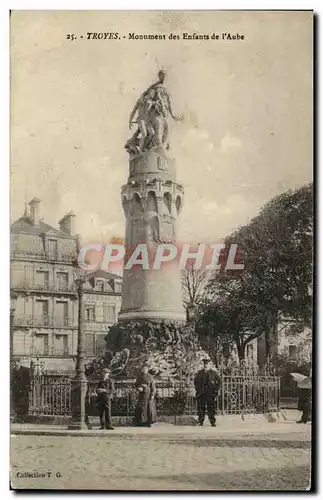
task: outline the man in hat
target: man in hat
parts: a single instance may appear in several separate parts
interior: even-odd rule
[[[311,392],[312,386],[312,370],[311,368],[309,378],[306,378],[302,381],[298,382],[298,393],[299,397],[298,404],[298,410],[302,412],[301,418],[296,423],[300,424],[301,423],[305,424],[309,421],[311,421],[312,391]]]
[[[221,384],[221,378],[217,371],[211,368],[210,359],[206,358],[203,361],[204,368],[198,371],[195,377],[194,382],[196,393],[199,426],[203,426],[206,410],[208,415],[209,420],[212,427],[216,427],[215,408],[215,400],[218,394]]]
[[[97,390],[97,407],[99,411],[101,429],[113,430],[111,419],[111,403],[115,391],[114,382],[110,377],[110,370],[107,368],[105,368],[103,378],[99,382]]]

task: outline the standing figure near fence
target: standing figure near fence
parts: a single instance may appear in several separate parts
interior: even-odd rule
[[[215,400],[217,397],[221,384],[221,378],[217,371],[211,368],[210,361],[209,359],[203,359],[204,368],[197,372],[194,381],[197,402],[198,420],[200,426],[203,426],[206,410],[211,426],[216,427],[215,408]]]
[[[137,378],[136,383],[136,387],[138,391],[138,400],[137,405],[135,411],[135,416],[134,421],[136,425],[145,426],[151,427],[151,426],[156,420],[157,415],[156,414],[155,396],[156,390],[155,383],[153,377],[148,372],[148,366],[144,365],[140,373]]]
[[[101,426],[100,429],[113,430],[111,419],[111,404],[114,394],[115,390],[114,385],[114,381],[110,377],[110,371],[107,367],[104,370],[104,376],[99,382],[97,390],[97,407],[99,411],[100,421]]]
[[[301,418],[295,423],[307,423],[311,418],[311,391],[312,390],[303,388],[304,389],[298,389],[299,394],[298,405],[298,410],[302,412]]]

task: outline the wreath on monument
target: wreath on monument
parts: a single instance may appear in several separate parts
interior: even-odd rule
[[[124,324],[116,324],[109,328],[108,334],[105,338],[107,351],[115,353],[124,349],[129,349],[129,359],[124,374],[130,376],[134,376],[137,370],[143,363],[147,363],[154,375],[177,377],[181,375],[186,377],[187,369],[191,359],[195,359],[200,348],[194,328],[190,325],[179,326],[177,323],[171,323],[133,322],[135,321]]]

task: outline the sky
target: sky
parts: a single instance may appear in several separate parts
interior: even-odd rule
[[[178,181],[185,187],[185,200],[178,226],[178,241],[185,243],[217,242],[255,216],[267,201],[278,194],[311,182],[313,169],[312,136],[312,12],[175,11],[125,12],[101,11],[15,11],[11,17],[11,219],[15,220],[24,213],[24,203],[35,196],[41,199],[41,214],[45,221],[56,226],[63,215],[73,209],[76,215],[76,227],[84,242],[105,242],[124,235],[125,223],[120,197],[121,186],[127,182],[129,166],[124,144],[129,137],[128,118],[137,98],[157,77],[157,72],[162,66],[167,72],[167,84],[175,114],[184,114],[184,123],[170,122],[170,155],[176,159]],[[122,40],[87,40],[87,32],[119,32]],[[194,32],[201,34],[220,34],[220,40],[182,40],[182,34]],[[128,40],[128,33],[145,34],[166,34],[166,40]],[[243,40],[221,40],[222,32],[243,35]],[[169,33],[180,35],[181,40],[167,40]],[[67,34],[76,34],[77,40],[67,40]]]

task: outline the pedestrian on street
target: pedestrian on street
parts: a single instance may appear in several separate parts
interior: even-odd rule
[[[207,412],[210,423],[212,427],[216,427],[215,408],[215,400],[221,386],[221,378],[218,372],[211,368],[210,360],[206,357],[203,361],[204,368],[198,371],[195,377],[194,382],[196,393],[197,402],[198,420],[200,426],[203,426],[206,412]]]
[[[302,411],[302,415],[300,420],[296,423],[306,423],[311,420],[312,393],[312,368],[311,368],[309,377],[302,381],[298,385],[299,397],[298,406],[298,410]]]
[[[296,422],[299,423],[306,423],[310,420],[311,414],[311,389],[309,388],[298,388],[299,393],[298,408],[299,411],[302,411],[302,415],[300,420]]]
[[[100,429],[113,430],[111,419],[111,403],[115,392],[114,381],[110,377],[110,370],[107,368],[105,368],[103,378],[99,382],[97,390],[97,407],[99,411],[100,421],[101,426]]]
[[[142,367],[141,371],[136,380],[136,387],[138,391],[138,400],[137,405],[135,410],[135,414],[134,421],[136,425],[142,426],[146,426],[151,427],[154,422],[156,422],[157,417],[156,410],[155,397],[156,391],[155,382],[151,374],[149,374],[149,369],[146,364]]]
[[[307,423],[311,418],[311,407],[312,403],[311,399],[312,389],[312,368],[309,376],[293,372],[291,375],[297,384],[298,400],[298,410],[302,412],[301,419],[296,423]]]

